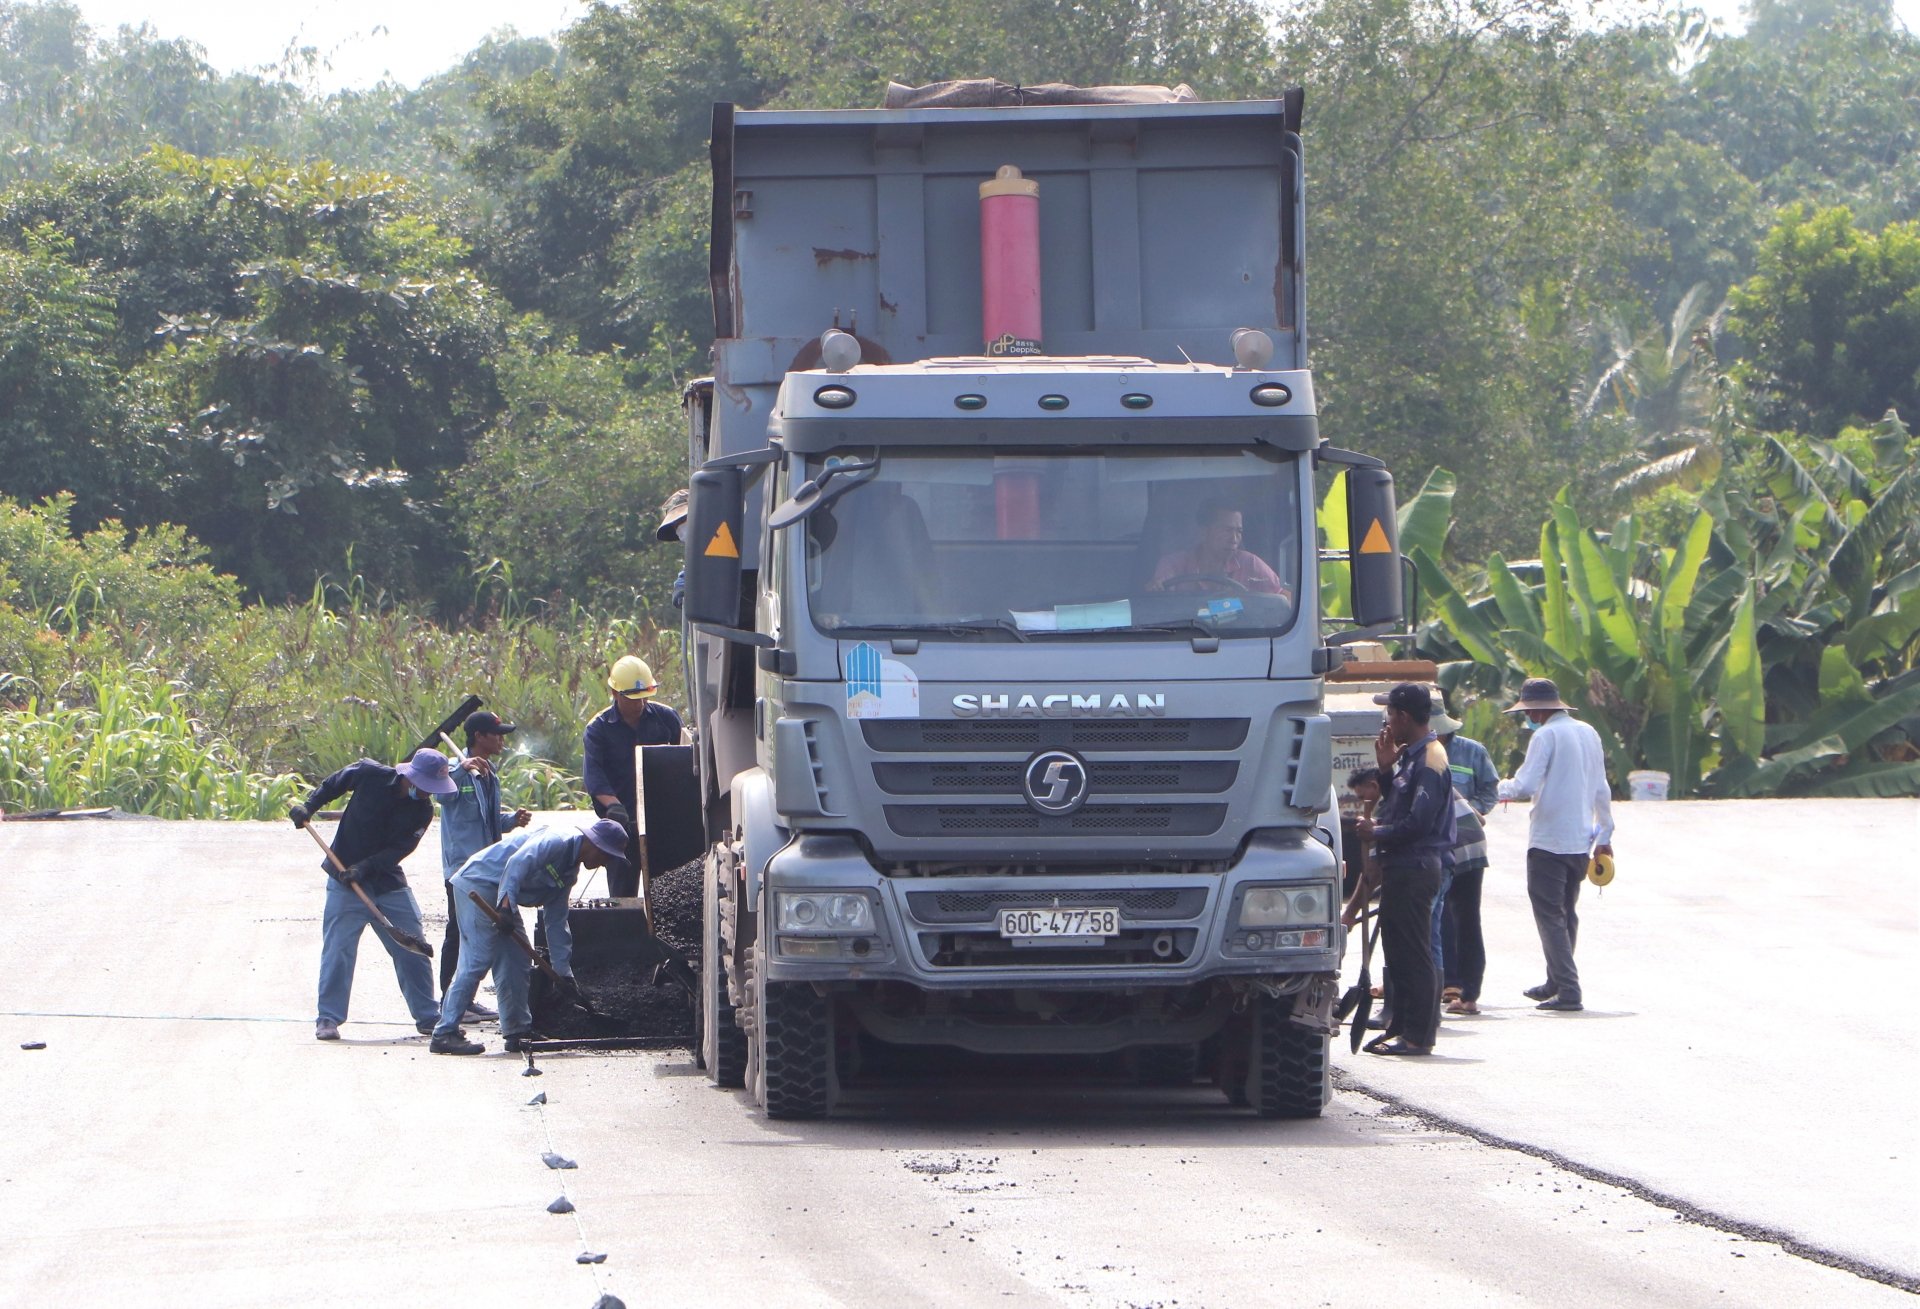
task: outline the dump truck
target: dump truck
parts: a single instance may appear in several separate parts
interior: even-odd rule
[[[1339,832],[1322,684],[1350,641],[1396,632],[1405,610],[1391,475],[1378,460],[1323,441],[1307,359],[1302,95],[1218,104],[1155,88],[969,88],[944,84],[853,112],[715,110],[712,135],[712,376],[687,389],[691,500],[685,540],[685,654],[705,838],[698,1055],[715,1083],[742,1087],[776,1119],[829,1113],[851,1060],[880,1043],[1007,1055],[1120,1053],[1144,1082],[1213,1081],[1232,1102],[1277,1119],[1318,1115],[1326,1101],[1340,957]],[[1315,477],[1347,476],[1349,618],[1322,614]]]

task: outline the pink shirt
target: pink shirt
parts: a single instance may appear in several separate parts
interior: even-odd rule
[[[1243,586],[1250,592],[1284,595],[1288,593],[1278,576],[1259,556],[1244,550],[1233,550],[1223,564],[1202,562],[1202,551],[1198,547],[1167,555],[1161,561],[1151,582],[1152,589],[1158,589],[1170,578],[1197,575],[1225,577]]]

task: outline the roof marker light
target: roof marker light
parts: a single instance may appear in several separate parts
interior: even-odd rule
[[[1038,404],[1042,409],[1055,412],[1067,410],[1070,402],[1067,396],[1055,393],[1044,395],[1039,398]]]
[[[976,393],[969,393],[956,396],[954,402],[956,408],[966,411],[977,411],[985,409],[987,405],[987,398],[983,395]]]
[[[823,408],[839,410],[851,407],[856,402],[856,394],[851,388],[830,385],[821,387],[816,390],[813,397],[816,404]]]
[[[1121,402],[1124,407],[1135,410],[1145,410],[1151,408],[1153,401],[1153,396],[1143,393],[1129,393],[1121,396]]]
[[[1250,397],[1253,403],[1265,407],[1282,407],[1289,403],[1292,395],[1288,387],[1277,383],[1265,383],[1251,388]]]

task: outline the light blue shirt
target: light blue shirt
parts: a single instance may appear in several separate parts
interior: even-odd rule
[[[498,776],[492,773],[476,774],[457,764],[450,772],[458,790],[450,794],[436,797],[440,807],[440,833],[444,878],[449,880],[473,854],[497,841],[513,822],[513,811],[501,807]]]
[[[517,905],[529,907],[564,906],[578,875],[584,833],[577,829],[542,826],[514,832],[471,856],[459,870],[462,876],[491,883]]]
[[[1596,843],[1610,844],[1614,828],[1603,749],[1596,730],[1562,710],[1532,732],[1525,759],[1514,778],[1499,782],[1498,797],[1502,800],[1533,800],[1528,847],[1565,855],[1586,855]]]
[[[578,874],[584,832],[571,828],[539,827],[515,831],[470,856],[456,875],[484,886],[483,894],[496,903],[504,893],[516,907],[540,907],[550,960],[557,971],[569,977],[572,943],[567,901]]]

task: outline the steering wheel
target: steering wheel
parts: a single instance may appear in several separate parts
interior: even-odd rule
[[[1159,585],[1160,591],[1170,591],[1178,589],[1199,589],[1180,587],[1181,583],[1199,582],[1218,583],[1237,592],[1248,593],[1250,589],[1244,584],[1224,575],[1208,573],[1189,573],[1172,576],[1165,579]]]

